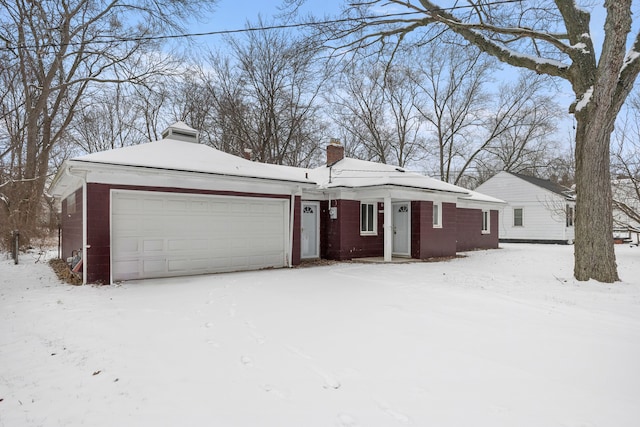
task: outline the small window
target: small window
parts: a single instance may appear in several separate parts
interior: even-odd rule
[[[513,226],[516,227],[522,227],[523,225],[523,208],[514,208],[513,211]]]
[[[377,235],[377,230],[376,224],[377,222],[376,207],[376,203],[361,203],[361,214],[360,235]]]
[[[69,215],[76,213],[76,193],[74,192],[69,195],[66,200],[66,205],[67,211],[65,212]]]
[[[490,232],[490,211],[488,210],[483,210],[482,213],[482,234],[489,234]]]
[[[440,202],[433,202],[433,221],[432,219],[433,228],[441,228],[442,226],[442,206]]]
[[[574,207],[571,205],[567,204],[566,207],[566,227],[572,227],[574,226],[574,222],[575,214]]]

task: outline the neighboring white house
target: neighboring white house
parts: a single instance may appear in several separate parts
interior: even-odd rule
[[[575,193],[570,189],[550,181],[525,175],[502,171],[497,174],[475,189],[484,194],[501,199],[507,202],[499,216],[499,241],[512,242],[573,243],[574,235]]]
[[[614,238],[623,241],[635,241],[637,244],[640,239],[640,222],[638,218],[640,215],[640,201],[638,181],[627,178],[622,179],[617,179],[612,181],[613,209],[613,216]]]

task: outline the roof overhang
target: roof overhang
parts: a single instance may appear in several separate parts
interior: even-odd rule
[[[459,193],[391,184],[384,185],[360,186],[355,187],[345,186],[333,186],[328,188],[318,187],[314,189],[305,190],[305,199],[325,200],[334,199],[357,200],[382,200],[388,196],[395,200],[410,201],[437,201],[454,202],[464,193]]]
[[[193,189],[272,194],[297,194],[303,189],[315,188],[316,184],[308,180],[294,180],[278,179],[256,176],[237,175],[225,173],[206,172],[167,168],[85,161],[78,159],[72,159],[64,162],[54,178],[50,187],[50,192],[55,198],[63,199],[71,193],[81,187],[83,182],[104,184]]]

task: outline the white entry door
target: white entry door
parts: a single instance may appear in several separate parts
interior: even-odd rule
[[[410,256],[410,210],[408,202],[404,202],[400,203],[392,203],[393,213],[392,217],[393,229],[393,246],[392,251],[394,255]]]
[[[301,239],[301,258],[319,258],[319,202],[302,202]]]

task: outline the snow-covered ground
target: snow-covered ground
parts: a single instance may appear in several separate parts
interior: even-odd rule
[[[17,267],[3,257],[0,263],[0,426],[491,426],[589,426],[640,426],[640,248],[617,247],[618,265],[623,282],[609,285],[572,279],[572,246],[505,245],[499,250],[473,252],[449,262],[378,265],[347,263],[326,266],[132,282],[117,286],[72,286],[59,283],[46,263],[26,254]]]

